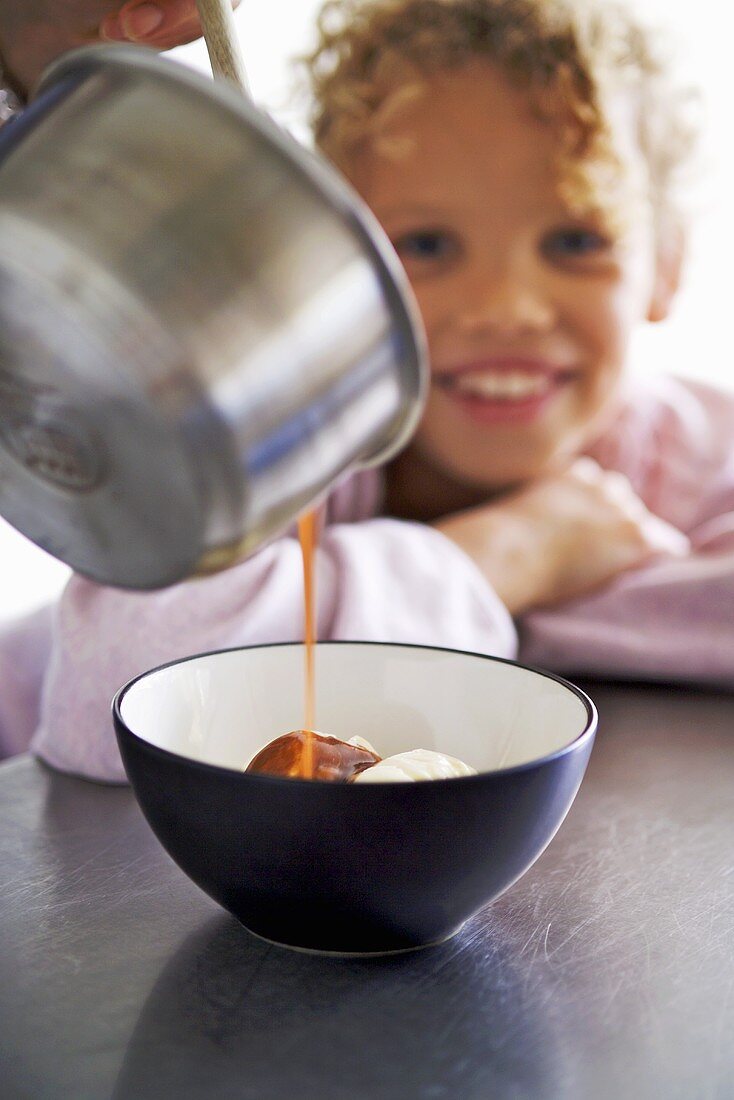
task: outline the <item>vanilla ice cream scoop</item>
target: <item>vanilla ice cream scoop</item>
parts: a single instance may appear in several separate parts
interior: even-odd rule
[[[415,749],[388,757],[358,773],[350,781],[356,783],[397,782],[443,779],[477,774],[476,770],[457,759],[439,752],[423,749]]]

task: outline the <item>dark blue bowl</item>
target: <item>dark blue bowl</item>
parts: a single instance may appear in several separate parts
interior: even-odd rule
[[[279,645],[221,651],[176,662],[138,676],[119,691],[113,705],[115,727],[126,771],[146,818],[166,850],[192,880],[256,934],[287,946],[342,953],[379,953],[431,945],[453,935],[469,917],[508,888],[530,867],[553,837],[573,801],[588,762],[597,723],[596,709],[585,694],[561,678],[499,659],[451,650],[390,644],[325,643],[317,651],[317,729],[338,737],[365,736],[382,756],[417,747],[441,750],[475,767],[479,775],[446,780],[358,785],[270,777],[241,771],[257,750],[274,737],[303,725],[303,651],[301,645]]]

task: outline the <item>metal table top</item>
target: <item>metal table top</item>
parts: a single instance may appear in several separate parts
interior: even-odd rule
[[[0,1095],[4,1097],[143,1100],[148,1097],[334,1100],[488,1100],[492,1098],[731,1098],[734,1094],[734,696],[680,688],[584,684],[600,709],[600,730],[586,778],[564,826],[540,860],[507,894],[475,917],[452,942],[426,951],[379,960],[332,959],[278,949],[254,938],[198,890],[160,849],[128,789],[105,787],[56,774],[27,757],[0,766]]]

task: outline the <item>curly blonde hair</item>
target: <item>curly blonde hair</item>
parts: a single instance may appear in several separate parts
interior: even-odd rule
[[[619,206],[625,181],[624,158],[616,149],[607,110],[609,90],[631,88],[637,108],[639,143],[647,165],[646,191],[656,210],[679,211],[680,184],[693,149],[697,128],[691,112],[694,94],[676,83],[668,53],[659,47],[659,35],[640,23],[630,10],[614,0],[326,0],[318,19],[319,42],[306,61],[313,99],[311,124],[317,146],[345,171],[353,155],[367,142],[380,143],[383,127],[421,93],[421,78],[481,57],[498,65],[516,86],[526,89],[537,114],[556,127],[559,139],[559,185],[571,207]]]

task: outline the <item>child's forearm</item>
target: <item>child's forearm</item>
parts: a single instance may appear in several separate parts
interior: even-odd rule
[[[514,618],[530,608],[544,603],[552,590],[547,565],[535,550],[535,541],[532,530],[526,521],[504,509],[488,509],[481,516],[468,512],[446,517],[433,524],[434,528],[449,539],[469,556]]]
[[[605,471],[589,459],[581,459],[560,474],[545,479],[501,501],[441,519],[435,526],[469,555],[515,617],[533,608],[561,603],[599,588],[621,573],[658,554],[685,556],[690,549],[687,537],[648,510],[622,475]]]
[[[0,746],[0,760],[28,750],[29,744],[38,724],[42,690],[51,649],[54,614],[54,606],[48,605],[22,618],[0,624]]]

